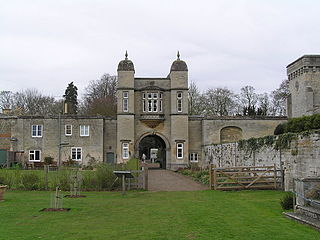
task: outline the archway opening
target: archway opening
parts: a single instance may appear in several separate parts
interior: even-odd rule
[[[242,139],[242,129],[238,127],[232,126],[227,126],[229,127],[224,127],[220,132],[220,143],[225,143],[234,142],[238,141]]]
[[[146,156],[146,159],[152,161],[150,160],[154,159],[154,162],[159,162],[160,164],[160,168],[166,168],[166,145],[163,139],[160,137],[156,135],[149,135],[147,136],[146,136],[142,139],[141,140],[139,144],[139,158],[141,159],[143,154],[147,155]]]

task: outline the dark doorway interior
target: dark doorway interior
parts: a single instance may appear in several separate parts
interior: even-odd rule
[[[150,159],[150,149],[158,149],[157,159],[155,161],[160,163],[160,167],[165,169],[166,167],[166,145],[163,139],[160,137],[156,135],[148,135],[141,140],[139,144],[139,157],[141,160],[142,154],[145,154],[146,155],[146,159]]]

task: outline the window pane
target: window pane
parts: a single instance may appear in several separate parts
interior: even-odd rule
[[[154,100],[153,103],[153,111],[156,112],[157,112],[157,100]]]
[[[40,151],[35,151],[35,160],[40,160]]]
[[[123,99],[123,111],[126,112],[128,111],[128,99]]]
[[[152,100],[148,100],[148,112],[152,112]]]
[[[72,160],[76,160],[76,149],[74,148],[72,148],[72,158],[71,156]]]
[[[29,160],[34,160],[34,151],[30,151],[29,154]]]
[[[38,125],[38,136],[42,136],[42,126],[40,125]]]

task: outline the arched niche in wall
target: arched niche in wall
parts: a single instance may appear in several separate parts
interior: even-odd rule
[[[238,141],[242,139],[242,129],[238,127],[232,126],[228,126],[223,128],[220,130],[220,143],[225,143]]]

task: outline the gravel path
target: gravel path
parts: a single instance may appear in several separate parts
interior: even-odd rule
[[[178,173],[173,172],[173,171],[161,169],[153,169],[148,171],[148,190],[151,191],[191,191],[204,190],[208,189],[208,186],[202,184],[197,182],[186,176],[184,176]]]

